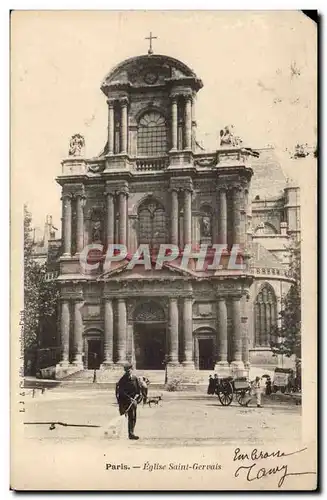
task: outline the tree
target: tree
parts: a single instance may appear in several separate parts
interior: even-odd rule
[[[29,372],[33,363],[35,357],[38,337],[39,317],[39,313],[38,309],[39,299],[40,267],[33,257],[33,246],[32,229],[31,225],[32,219],[31,214],[24,205],[24,301],[23,322],[24,328],[23,332],[24,358],[24,372]]]
[[[295,242],[290,249],[291,256],[290,261],[290,273],[294,281],[289,291],[282,301],[282,308],[280,312],[280,327],[276,327],[272,337],[276,340],[271,342],[271,346],[272,350],[275,355],[283,355],[287,357],[295,356],[296,364],[297,377],[300,377],[301,363],[301,263],[300,242]]]
[[[32,374],[35,370],[35,366],[37,353],[37,349],[40,345],[42,333],[51,328],[55,336],[54,329],[58,296],[57,286],[55,282],[48,282],[46,279],[46,264],[40,264],[34,258],[33,254],[34,242],[32,236],[32,217],[26,206],[24,206],[24,310],[22,315],[23,319],[23,335],[24,359],[24,374]]]

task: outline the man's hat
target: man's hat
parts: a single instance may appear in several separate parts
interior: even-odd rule
[[[130,363],[128,362],[123,365],[123,366],[125,370],[130,369],[134,368],[132,367],[134,366]]]

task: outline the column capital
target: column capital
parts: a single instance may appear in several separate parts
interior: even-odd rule
[[[73,196],[72,193],[68,192],[63,192],[61,196],[61,199],[62,201],[67,200],[72,200]]]
[[[222,192],[227,192],[230,188],[231,187],[227,184],[218,184],[216,187],[216,191],[219,192],[224,191]]]
[[[114,196],[116,193],[116,188],[115,186],[107,185],[105,187],[104,194],[105,196],[109,195]]]
[[[76,184],[67,184],[63,186],[62,191],[62,196],[69,195],[67,196],[74,197],[80,195],[84,196],[85,194],[85,189],[84,184],[80,183]]]
[[[75,297],[72,299],[75,305],[80,303],[81,307],[85,302],[85,301],[84,297]]]
[[[129,191],[128,182],[126,181],[110,181],[106,183],[104,193],[105,195],[109,194],[114,195],[118,195],[121,193],[128,195]]]
[[[123,194],[124,195],[127,197],[129,193],[129,191],[128,186],[123,186],[119,187],[116,191],[117,195]]]
[[[230,189],[234,191],[239,193],[240,192],[243,190],[243,185],[240,183],[232,183],[230,187]]]
[[[126,96],[119,98],[119,102],[122,107],[127,107],[129,103],[129,100],[127,96]]]
[[[177,99],[178,97],[182,97],[186,99],[192,99],[192,90],[189,90],[185,88],[180,88],[178,89],[173,89],[170,94],[170,98],[173,99]]]
[[[108,106],[112,108],[114,105],[116,101],[116,99],[114,98],[108,98],[106,102],[107,102]]]
[[[172,177],[170,181],[170,189],[181,191],[188,191],[192,192],[193,190],[193,182],[191,177]]]
[[[81,191],[74,193],[74,198],[77,198],[75,199],[79,198],[83,200],[87,199],[86,198],[84,191]]]
[[[233,292],[229,294],[229,299],[234,302],[240,302],[241,299],[243,295],[241,292]]]

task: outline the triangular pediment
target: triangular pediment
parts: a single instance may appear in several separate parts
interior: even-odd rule
[[[129,266],[130,262],[126,260],[118,263],[112,263],[112,267],[101,275],[98,279],[105,281],[120,279],[122,280],[127,279],[129,280],[134,279],[136,280],[141,279],[151,279],[155,280],[172,279],[175,275],[175,278],[191,277],[195,276],[191,271],[170,265],[165,263],[161,269],[155,269],[154,263],[151,269],[147,269],[142,265],[136,265],[131,268]]]

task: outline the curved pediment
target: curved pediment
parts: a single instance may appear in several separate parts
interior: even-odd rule
[[[161,85],[165,84],[170,79],[174,80],[183,79],[192,79],[198,82],[199,88],[202,87],[202,82],[197,77],[193,70],[179,60],[168,56],[160,55],[144,55],[130,58],[120,63],[109,72],[104,79],[101,86],[102,91],[107,94],[106,88],[109,86],[118,85],[144,86]]]

